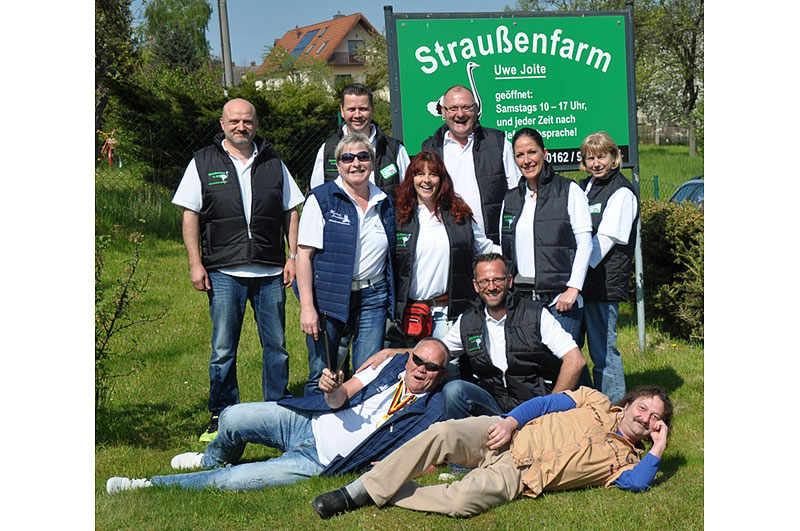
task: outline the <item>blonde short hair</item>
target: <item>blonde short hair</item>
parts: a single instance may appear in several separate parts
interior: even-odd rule
[[[580,147],[581,158],[580,167],[581,171],[590,172],[584,162],[589,155],[596,155],[604,153],[610,153],[615,160],[612,165],[612,169],[616,169],[620,167],[622,163],[622,156],[619,148],[610,136],[604,131],[600,131],[589,135],[584,139]]]

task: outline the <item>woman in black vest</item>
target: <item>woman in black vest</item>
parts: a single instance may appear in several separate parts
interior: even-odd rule
[[[501,215],[501,243],[504,255],[513,264],[514,288],[523,296],[541,301],[580,347],[583,343],[582,334],[583,301],[580,294],[584,281],[592,248],[591,237],[591,219],[586,198],[577,183],[555,173],[547,161],[547,153],[540,132],[530,128],[522,128],[513,136],[512,143],[515,161],[523,176],[517,187],[506,192]],[[588,372],[584,375],[585,383],[589,384]]]
[[[581,170],[588,172],[591,176],[581,181],[581,188],[585,190],[592,221],[593,246],[583,292],[585,302],[584,325],[589,352],[594,365],[593,369],[594,387],[608,396],[613,402],[622,398],[626,391],[621,355],[617,347],[617,323],[619,302],[627,299],[635,242],[635,228],[639,213],[639,204],[635,190],[628,180],[620,171],[622,159],[619,148],[607,133],[599,132],[588,135],[581,145]]]
[[[486,237],[482,228],[474,222],[470,208],[454,191],[452,181],[441,158],[433,152],[421,151],[410,162],[404,179],[396,190],[395,218],[397,223],[396,242],[396,316],[400,319],[408,303],[420,301],[430,306],[433,320],[433,337],[443,338],[456,318],[476,296],[472,281],[471,263],[474,255],[498,251],[499,247]],[[417,340],[408,336],[406,340]]]

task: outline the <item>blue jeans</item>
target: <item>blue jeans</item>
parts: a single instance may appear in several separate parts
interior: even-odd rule
[[[617,336],[618,302],[584,300],[584,325],[589,353],[594,365],[593,370],[594,388],[604,393],[614,402],[624,397],[626,390],[621,354],[617,348]]]
[[[471,416],[492,415],[500,415],[504,413],[490,393],[473,383],[461,380],[452,380],[445,384],[443,391],[445,419],[459,419]]]
[[[309,361],[309,377],[304,390],[304,396],[322,392],[318,389],[318,382],[323,370],[328,364],[328,352],[334,369],[339,366],[339,347],[342,336],[355,330],[355,336],[353,341],[351,362],[354,371],[371,356],[382,349],[386,325],[388,302],[388,286],[386,280],[381,280],[358,291],[352,291],[350,296],[348,321],[345,323],[332,318],[324,318],[320,314],[320,324],[321,330],[316,341],[311,335],[306,336]],[[325,346],[325,335],[322,329],[323,325],[327,328],[328,351]]]
[[[239,396],[236,372],[236,357],[246,306],[248,299],[252,306],[262,350],[262,379],[263,397],[265,401],[275,401],[287,396],[289,355],[285,345],[285,293],[282,276],[247,278],[235,277],[212,270],[209,274],[212,289],[208,292],[212,330],[212,352],[209,369],[210,379],[209,411],[218,414],[227,406],[239,403]]]
[[[202,467],[217,467],[210,470],[165,476],[156,476],[150,479],[154,485],[177,485],[186,489],[199,489],[209,487],[235,491],[259,489],[289,484],[320,474],[324,468],[319,462],[311,426],[311,416],[295,412],[274,402],[254,402],[234,405],[225,409],[220,416],[218,436],[209,443],[202,461]],[[284,451],[282,456],[259,462],[235,464],[241,456],[247,443],[263,444]]]
[[[554,305],[548,306],[547,309],[559,323],[566,332],[570,334],[580,350],[584,344],[584,332],[583,325],[584,311],[576,302],[571,309],[565,312],[561,312],[556,309]],[[577,387],[583,386],[592,387],[592,381],[587,367],[585,365],[578,378]]]

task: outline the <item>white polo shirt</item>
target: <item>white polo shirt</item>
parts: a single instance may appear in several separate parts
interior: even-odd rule
[[[472,210],[473,216],[480,227],[485,227],[478,184],[475,172],[473,153],[474,134],[468,135],[468,140],[464,148],[452,136],[449,130],[445,132],[443,143],[443,158],[446,168],[452,179],[455,192],[469,205]],[[504,138],[503,149],[503,159],[508,189],[514,188],[518,184],[521,174],[514,160],[513,148],[508,140]]]
[[[450,246],[447,232],[443,223],[425,205],[419,205],[417,211],[419,226],[410,286],[408,295],[411,300],[427,300],[446,293],[447,289],[450,264]],[[471,222],[474,238],[474,249],[476,255],[492,252],[501,253],[501,248],[486,237],[483,230],[475,221]]]
[[[559,360],[569,351],[578,346],[570,335],[566,332],[548,310],[543,306],[540,321],[540,333],[542,342]],[[487,343],[486,348],[494,365],[504,373],[508,367],[504,327],[507,315],[496,321],[484,308],[484,314],[487,333],[485,339]],[[460,327],[461,316],[460,315],[444,339],[453,356],[459,356],[464,350],[461,340]]]
[[[385,271],[388,250],[388,238],[378,211],[377,204],[388,196],[374,184],[369,183],[370,194],[366,211],[363,211],[356,201],[343,186],[342,176],[338,176],[334,182],[347,196],[354,205],[358,216],[358,220],[350,220],[345,214],[341,219],[341,223],[358,223],[358,242],[354,264],[353,280],[367,280],[377,276]],[[319,249],[324,249],[324,233],[325,219],[322,214],[319,204],[313,194],[309,194],[304,206],[299,225],[298,244]]]
[[[324,154],[325,142],[320,147],[316,156],[315,161],[310,180],[309,189],[313,188],[324,183]],[[410,159],[404,145],[400,144],[396,159],[399,175],[399,182],[402,182],[407,168],[410,162]],[[371,123],[369,139],[375,149],[376,147],[376,127]],[[369,179],[371,183],[375,184],[374,169],[370,174]],[[348,133],[346,122],[341,129],[346,135]]]
[[[194,157],[187,167],[180,183],[172,200],[173,204],[199,213],[202,206],[202,186]],[[222,146],[234,165],[239,182],[245,216],[248,227],[248,235],[251,239],[250,226],[252,203],[251,172],[253,162],[259,151],[257,146],[253,142],[253,153],[244,164],[240,159],[229,152],[226,147],[226,141],[222,140]],[[276,276],[283,273],[283,268],[261,264],[241,264],[243,265],[221,268],[217,271],[233,276],[242,277]],[[282,199],[284,212],[290,210],[303,202],[304,197],[285,165],[281,162],[283,177]]]
[[[327,466],[337,455],[346,456],[363,441],[373,433],[380,424],[392,403],[393,397],[398,385],[404,378],[407,371],[403,370],[398,377],[397,383],[374,395],[357,406],[319,415],[312,416],[312,429],[316,442],[317,453],[321,464]],[[368,368],[361,372],[353,375],[365,386],[374,380],[392,359],[391,356],[376,368]],[[415,394],[410,393],[403,387],[402,400],[409,396],[415,396],[417,401],[428,393]]]

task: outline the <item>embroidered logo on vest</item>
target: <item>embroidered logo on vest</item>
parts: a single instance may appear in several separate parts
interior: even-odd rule
[[[331,159],[327,159],[327,166],[324,171],[334,172],[338,172],[338,170],[336,162],[337,162],[335,158],[329,158]]]
[[[398,173],[398,169],[395,163],[391,163],[391,164],[387,166],[380,170],[380,173],[384,179],[388,179]]]
[[[502,221],[502,230],[510,230],[513,224],[515,217],[513,214],[510,214],[504,213]]]
[[[211,186],[219,184],[226,184],[228,177],[228,171],[220,171],[218,172],[210,172],[208,175],[208,185]]]
[[[482,335],[474,335],[467,338],[468,343],[467,347],[467,351],[469,352],[481,349],[482,339]]]
[[[333,223],[349,226],[351,224],[348,213],[343,215],[330,209],[330,218],[326,221]]]
[[[397,232],[396,235],[396,248],[406,248],[411,235],[409,233]]]
[[[601,203],[597,203],[595,204],[589,205],[589,208],[590,214],[597,214],[601,213],[602,208],[602,204]]]

